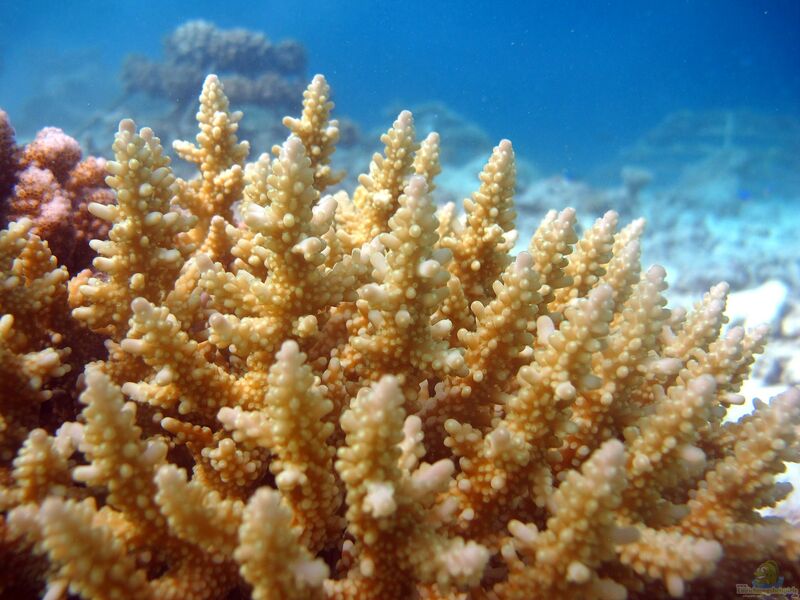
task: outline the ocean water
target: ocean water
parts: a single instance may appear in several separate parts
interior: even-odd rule
[[[436,99],[484,128],[492,140],[509,137],[524,155],[549,170],[584,176],[603,159],[630,144],[672,112],[681,110],[750,109],[769,114],[800,115],[800,4],[792,0],[624,1],[498,1],[388,2],[268,1],[118,2],[34,0],[23,2],[3,1],[0,13],[0,102],[13,116],[49,92],[46,86],[83,70],[92,74],[71,97],[88,116],[116,96],[120,61],[132,51],[158,58],[162,38],[185,20],[203,18],[225,28],[237,26],[263,32],[273,39],[295,38],[308,48],[309,74],[324,72],[333,86],[340,111],[369,126],[386,125],[388,105],[412,106]],[[39,109],[40,125],[51,124],[46,101]],[[25,130],[34,127],[25,114]]]

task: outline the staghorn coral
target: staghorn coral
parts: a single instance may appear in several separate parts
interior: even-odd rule
[[[249,163],[220,80],[210,75],[201,92],[197,143],[178,142],[177,153],[200,168],[197,179],[177,180],[154,132],[123,120],[107,167],[116,202],[87,207],[110,227],[109,240],[94,242],[94,269],[69,278],[25,219],[0,232],[0,442],[0,593],[95,598],[189,598],[454,599],[707,597],[726,593],[770,556],[791,584],[797,583],[800,548],[797,525],[758,513],[788,495],[791,486],[773,483],[787,462],[799,461],[800,391],[791,389],[736,423],[722,421],[767,336],[765,330],[723,329],[727,285],[714,286],[689,314],[666,309],[664,269],[639,267],[641,219],[619,230],[617,213],[609,212],[578,238],[574,209],[548,212],[525,252],[512,257],[514,153],[505,139],[495,148],[461,217],[452,205],[437,212],[431,194],[439,171],[437,135],[416,143],[412,113],[401,112],[354,193],[323,194],[338,178],[331,165],[338,135],[326,80],[317,75],[305,93],[302,117],[286,119],[288,140]],[[68,367],[81,371],[81,414],[54,419],[55,389]],[[106,338],[105,360],[64,362],[80,341],[79,323]],[[22,320],[36,322],[38,330],[17,327]]]
[[[7,462],[11,460],[30,429],[36,428],[42,403],[53,395],[47,384],[48,380],[62,376],[69,370],[66,359],[70,351],[65,345],[61,329],[69,315],[64,304],[65,296],[64,284],[68,278],[67,269],[58,266],[46,243],[30,231],[34,226],[29,219],[22,219],[0,233],[0,268],[3,274],[2,286],[3,292],[0,302],[0,338],[3,342],[0,346],[0,393],[3,400],[3,411],[0,417],[0,457]]]

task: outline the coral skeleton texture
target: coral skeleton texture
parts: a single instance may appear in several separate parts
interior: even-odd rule
[[[800,391],[791,389],[736,423],[722,420],[765,341],[766,329],[725,328],[726,284],[715,285],[688,313],[666,309],[664,268],[640,269],[641,219],[619,229],[617,213],[609,212],[581,234],[572,208],[547,213],[525,251],[515,256],[513,145],[504,139],[493,150],[461,215],[452,204],[438,209],[431,195],[440,169],[438,134],[417,142],[412,113],[400,113],[352,195],[335,187],[342,177],[331,165],[339,133],[327,82],[318,74],[305,91],[301,117],[283,120],[290,133],[285,142],[247,163],[249,147],[236,136],[241,114],[231,111],[220,80],[211,74],[202,88],[196,142],[175,142],[177,156],[198,166],[196,179],[177,179],[155,132],[122,120],[106,170],[114,202],[88,204],[89,213],[108,224],[108,238],[93,240],[94,266],[69,278],[28,218],[12,222],[0,235],[0,596],[111,599],[432,599],[631,598],[731,596],[762,561],[776,560],[788,582],[799,582],[800,532],[795,522],[760,514],[790,493],[791,485],[774,483],[786,462],[799,461]],[[106,344],[100,360],[90,360],[84,348],[100,335]]]

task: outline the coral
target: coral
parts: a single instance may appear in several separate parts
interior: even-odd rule
[[[447,144],[442,150],[442,161],[450,166],[463,165],[477,158],[483,159],[484,149],[491,144],[491,140],[485,132],[463,115],[457,113],[448,105],[440,101],[431,101],[413,106],[414,119],[418,129],[425,131],[436,131]]]
[[[56,127],[43,128],[30,143],[20,148],[16,147],[13,130],[5,113],[0,110],[0,225],[24,218],[32,219],[33,232],[46,241],[61,264],[67,266],[71,274],[90,264],[93,253],[89,246],[91,239],[104,239],[108,230],[105,224],[92,217],[87,210],[90,203],[109,204],[114,201],[114,196],[105,184],[105,159],[90,156],[82,161],[79,143]]]
[[[94,266],[69,279],[28,219],[13,222],[0,235],[0,593],[94,598],[213,599],[218,598],[451,599],[712,597],[728,594],[763,561],[774,560],[788,584],[797,584],[800,550],[796,522],[760,514],[789,494],[791,485],[774,483],[787,462],[799,461],[800,391],[791,389],[736,422],[723,422],[765,341],[766,329],[725,328],[726,283],[714,286],[688,313],[666,309],[664,268],[640,269],[642,219],[618,229],[619,215],[610,210],[578,236],[575,210],[548,211],[525,250],[513,257],[515,157],[511,141],[498,143],[461,215],[452,204],[437,210],[432,194],[440,170],[438,134],[417,142],[412,113],[401,111],[353,193],[325,193],[341,176],[333,167],[339,132],[326,79],[317,75],[305,91],[301,117],[284,119],[289,138],[250,162],[221,80],[212,74],[202,86],[196,143],[176,142],[175,151],[199,171],[194,179],[177,178],[154,131],[122,120],[107,168],[114,203],[89,202],[87,212],[108,227],[108,240],[93,240]],[[106,356],[93,362],[81,346],[88,329],[105,340]],[[45,170],[91,181],[99,165],[71,166]],[[82,373],[68,394],[54,394],[73,371]],[[80,416],[57,407],[79,393]],[[628,173],[632,195],[647,177]],[[213,35],[199,25],[193,35]],[[248,48],[261,42],[245,35]]]
[[[222,30],[207,21],[195,20],[184,23],[164,39],[164,63],[158,63],[137,55],[128,56],[123,68],[122,79],[128,92],[140,92],[174,101],[189,102],[207,73],[213,71],[219,73],[225,84],[227,96],[238,104],[252,104],[284,110],[294,108],[303,88],[302,79],[306,65],[306,51],[298,42],[289,40],[273,44],[262,33],[241,29]]]
[[[30,429],[38,424],[42,404],[53,395],[47,381],[64,375],[70,368],[65,363],[69,353],[60,330],[69,315],[63,304],[66,296],[64,285],[69,276],[65,268],[58,266],[46,243],[31,231],[34,224],[25,218],[0,232],[0,270],[3,274],[2,293],[0,297],[0,338],[3,342],[0,346],[0,395],[3,399],[3,411],[0,417],[0,458],[7,462],[11,460]]]
[[[657,262],[669,268],[680,267],[681,276],[670,283],[670,298],[685,306],[696,293],[724,279],[735,292],[758,287],[770,279],[780,280],[795,294],[800,287],[800,246],[793,243],[797,222],[795,216],[794,191],[759,199],[717,185],[716,181],[724,171],[714,165],[704,165],[692,181],[677,182],[673,179],[655,178],[655,187],[642,187],[650,177],[647,172],[629,167],[622,170],[622,187],[598,188],[561,176],[540,180],[516,196],[519,214],[518,230],[533,230],[540,217],[540,212],[551,206],[572,206],[584,217],[581,226],[591,226],[586,215],[599,215],[613,208],[624,220],[639,216],[644,217],[650,228],[643,259],[648,262]],[[798,186],[786,184],[786,188],[796,190]]]
[[[18,151],[15,139],[15,132],[5,111],[0,110],[0,199],[6,198],[11,192],[16,182],[18,166]]]

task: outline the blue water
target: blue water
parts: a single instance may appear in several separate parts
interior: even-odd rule
[[[52,72],[91,68],[92,74],[81,87],[82,103],[70,109],[90,113],[113,101],[120,62],[131,51],[159,58],[161,38],[188,18],[205,18],[222,27],[240,26],[262,31],[273,39],[296,38],[308,48],[310,75],[322,71],[333,85],[339,110],[368,127],[388,123],[386,107],[440,100],[486,129],[493,140],[509,136],[521,153],[547,170],[579,173],[622,148],[676,109],[747,108],[766,113],[800,115],[800,3],[795,0],[639,1],[458,2],[272,1],[117,2],[40,0],[22,2],[2,1],[0,13],[0,103],[13,117],[48,85]],[[47,103],[41,104],[41,126],[52,124]]]

